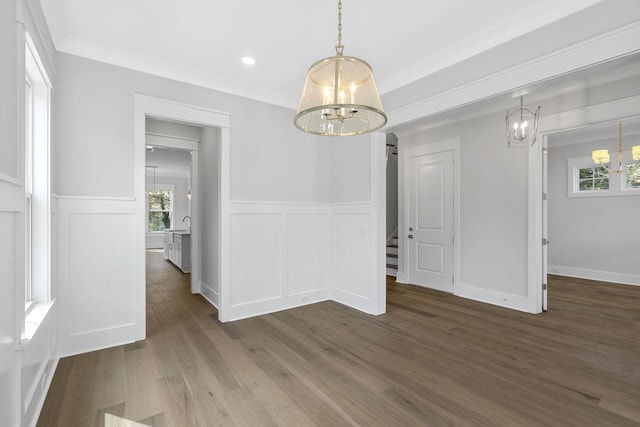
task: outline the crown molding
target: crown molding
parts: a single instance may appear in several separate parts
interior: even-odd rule
[[[142,55],[136,52],[115,48],[74,36],[68,36],[59,43],[57,50],[64,53],[145,73],[222,92],[271,104],[291,109],[297,105],[298,100],[287,94],[259,87],[247,85],[240,82],[177,64]]]
[[[406,125],[413,121],[447,111],[498,95],[504,94],[531,84],[547,81],[553,78],[583,69],[587,67],[640,52],[640,21],[638,21],[584,41],[486,77],[407,105],[388,112],[387,131],[395,132],[397,127]]]

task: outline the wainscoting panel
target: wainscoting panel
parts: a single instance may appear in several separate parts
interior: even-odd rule
[[[72,335],[82,334],[88,331],[101,330],[114,326],[114,320],[118,319],[117,324],[133,322],[133,290],[134,286],[133,265],[129,262],[122,261],[134,259],[134,248],[132,240],[134,233],[133,214],[71,214],[69,218],[70,222],[69,245],[70,265],[70,275],[69,302],[75,313],[82,321],[70,325],[68,332]]]
[[[345,213],[345,209],[341,209],[341,212],[334,212],[334,227],[333,231],[334,241],[335,276],[333,294],[333,300],[370,313],[372,309],[372,270],[375,259],[375,253],[372,242],[372,220],[371,213],[351,209]]]
[[[235,214],[231,216],[230,226],[231,248],[230,260],[231,264],[231,303],[232,307],[268,300],[282,298],[283,271],[282,266],[282,219],[280,214],[257,214]]]
[[[286,283],[287,287],[286,294],[290,296],[304,294],[309,292],[323,290],[329,288],[330,272],[331,220],[329,215],[311,214],[293,214],[287,215],[286,228],[286,262],[287,268]]]
[[[76,354],[135,341],[135,314],[134,309],[136,300],[135,261],[136,257],[135,234],[135,202],[130,199],[69,198],[59,197],[57,214],[58,224],[58,272],[59,332],[59,350],[61,356]]]
[[[331,250],[331,204],[300,203],[235,202],[231,204],[230,225],[230,276],[229,291],[230,299],[229,320],[235,320],[322,301],[329,299],[332,262]],[[214,303],[220,296],[203,288],[203,294]]]

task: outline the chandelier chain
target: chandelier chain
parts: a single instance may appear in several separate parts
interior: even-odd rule
[[[338,46],[342,47],[342,1],[338,0]]]

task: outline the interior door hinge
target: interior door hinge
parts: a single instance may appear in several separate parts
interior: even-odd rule
[[[542,245],[545,246],[543,245],[548,245],[549,243],[549,242],[546,238],[542,238]]]
[[[542,283],[542,288],[543,292],[545,290],[547,290],[547,283]]]
[[[542,193],[542,200],[545,201],[546,201],[548,196],[547,197],[547,193]]]

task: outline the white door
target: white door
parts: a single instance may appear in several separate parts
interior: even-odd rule
[[[407,158],[408,221],[405,232],[408,254],[408,275],[409,283],[446,292],[453,292],[454,253],[453,248],[454,226],[453,193],[454,171],[453,165],[454,157],[453,150],[415,156]]]
[[[542,251],[542,310],[547,311],[547,295],[548,281],[547,277],[548,271],[548,233],[548,217],[547,219],[548,199],[548,139],[546,135],[542,137],[542,218],[542,234],[543,238]]]

